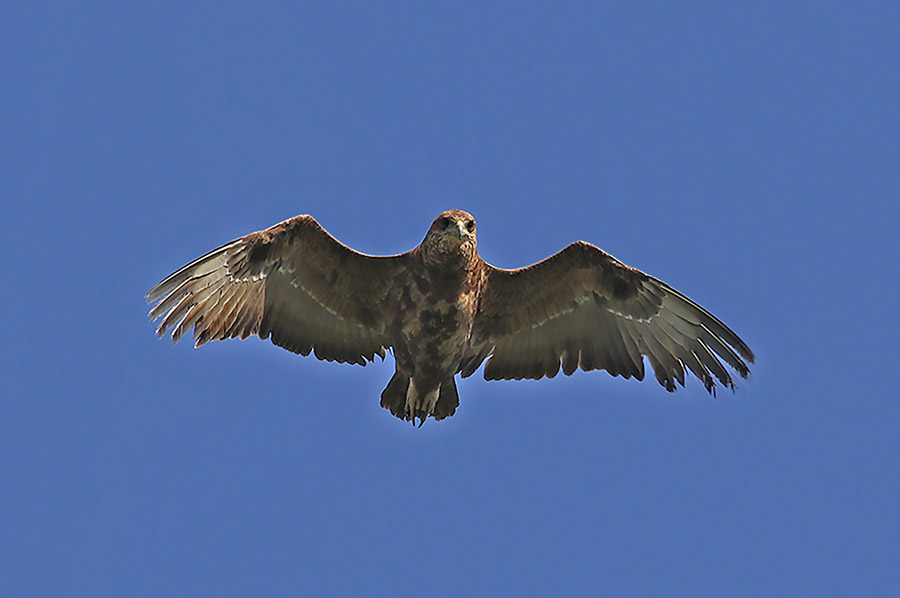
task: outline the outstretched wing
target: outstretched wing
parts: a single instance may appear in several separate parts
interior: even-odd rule
[[[484,375],[487,380],[554,377],[561,368],[567,376],[580,367],[584,371],[603,369],[614,375],[644,379],[643,355],[647,357],[660,384],[670,391],[683,384],[686,369],[699,378],[709,392],[714,393],[717,379],[723,386],[734,388],[734,382],[724,363],[746,378],[754,354],[740,338],[712,314],[661,281],[625,265],[593,245],[579,241],[540,263],[517,270],[503,270],[487,265],[486,278],[468,357],[463,363],[462,376],[471,375],[488,355]]]
[[[157,304],[149,311],[152,319],[163,318],[157,332],[162,336],[172,327],[172,337],[176,342],[193,327],[196,347],[209,341],[257,335],[293,352],[307,356],[312,350],[318,359],[362,364],[378,355],[383,358],[390,343],[387,334],[389,296],[395,277],[405,269],[405,255],[386,257],[368,256],[352,250],[335,239],[310,216],[301,214],[265,230],[246,235],[211,252],[175,272],[150,290],[147,295],[148,302]]]

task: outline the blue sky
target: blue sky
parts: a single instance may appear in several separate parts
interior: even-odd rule
[[[887,595],[898,591],[900,404],[896,390],[900,131],[900,8],[888,2],[633,3],[151,3],[23,3],[5,8],[1,26],[0,177],[4,212],[0,400],[0,594],[5,596],[386,595]],[[460,382],[461,406],[454,418],[415,430],[381,410],[377,400],[394,367],[391,360],[361,369],[300,358],[256,339],[192,347],[156,341],[143,298],[147,289],[172,270],[224,242],[300,213],[310,213],[342,241],[367,253],[392,254],[417,246],[436,213],[454,206],[478,217],[480,254],[498,267],[526,266],[581,238],[670,283],[718,315],[746,340],[759,357],[749,382],[712,400],[696,382],[672,396],[650,380],[638,384],[597,372],[539,382],[489,383],[476,376]]]

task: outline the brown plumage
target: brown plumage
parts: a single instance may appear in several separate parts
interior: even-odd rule
[[[454,375],[471,376],[487,358],[484,375],[487,380],[553,377],[558,373],[604,369],[613,375],[643,380],[646,355],[660,384],[670,391],[684,383],[686,371],[694,374],[713,395],[718,384],[734,389],[734,382],[725,364],[745,378],[755,357],[746,344],[717,318],[664,283],[622,263],[593,245],[578,241],[538,264],[515,270],[498,269],[484,262],[477,252],[475,221],[466,211],[448,209],[436,218],[419,248],[403,254],[383,257],[364,255],[338,242],[309,215],[298,216],[220,247],[175,272],[148,292],[152,319],[163,318],[157,331],[161,337],[170,329],[175,342],[192,328],[196,347],[208,341],[257,335],[293,352],[325,360],[364,365],[392,349],[397,370],[381,395],[381,404],[399,418],[422,424],[429,416],[439,420],[452,415],[459,404]]]

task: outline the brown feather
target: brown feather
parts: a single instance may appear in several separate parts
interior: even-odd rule
[[[263,231],[252,233],[225,245],[194,261],[166,278],[148,293],[148,302],[159,301],[150,312],[153,319],[164,317],[158,330],[161,336],[171,327],[175,342],[193,326],[196,346],[212,340],[258,335],[295,352],[306,354],[314,350],[317,358],[365,365],[377,355],[385,357],[385,348],[391,345],[386,329],[390,316],[390,293],[395,278],[404,268],[404,256],[374,257],[356,252],[334,239],[311,216],[298,216]]]
[[[545,355],[546,348],[551,348],[565,375],[571,375],[578,366],[581,370],[606,369],[610,374],[643,379],[643,356],[647,357],[660,384],[670,391],[685,383],[685,368],[700,379],[706,389],[713,393],[716,379],[724,386],[733,387],[733,380],[723,365],[723,361],[745,378],[749,372],[746,361],[753,362],[753,354],[738,336],[704,309],[664,283],[620,262],[590,244],[578,242],[542,262],[517,270],[503,270],[489,266],[469,356],[489,354],[484,374],[486,379],[513,379],[539,377],[556,372]],[[469,361],[467,371],[476,367]]]

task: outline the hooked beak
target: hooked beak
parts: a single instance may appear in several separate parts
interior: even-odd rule
[[[467,230],[464,222],[460,220],[448,224],[445,230],[445,234],[456,236],[460,240],[470,236],[470,234]]]
[[[475,238],[474,227],[472,221],[465,219],[456,219],[446,218],[445,223],[442,223],[443,227],[439,234],[445,237],[455,238],[458,243],[470,242],[474,243]],[[470,230],[470,225],[473,228]]]

